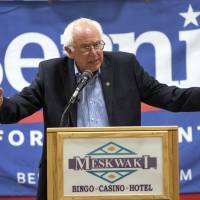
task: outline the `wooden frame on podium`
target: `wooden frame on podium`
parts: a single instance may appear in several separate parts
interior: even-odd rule
[[[141,127],[116,127],[94,128],[47,128],[47,176],[48,200],[139,200],[179,200],[179,179],[178,134],[178,128],[174,126],[156,127]]]

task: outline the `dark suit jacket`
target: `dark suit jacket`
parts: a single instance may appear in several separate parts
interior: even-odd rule
[[[172,111],[200,111],[200,88],[180,89],[176,87],[169,87],[166,85],[160,83],[146,73],[132,54],[126,53],[120,53],[104,52],[104,61],[101,67],[101,73],[100,77],[107,111],[109,120],[110,126],[126,126],[141,125],[141,118],[140,105],[141,101],[151,105],[166,109]],[[30,86],[25,88],[18,94],[9,99],[5,98],[0,114],[0,123],[13,123],[43,108],[45,129],[48,127],[55,127],[59,126],[60,121],[64,108],[73,92],[76,86],[74,67],[74,61],[66,57],[64,57],[41,62],[37,76]],[[44,144],[42,157],[40,165],[40,176],[38,188],[38,200],[47,200],[46,181],[46,136],[44,136]],[[75,104],[70,112],[71,126],[76,126],[77,112],[76,113],[77,108]],[[105,84],[109,82],[111,84]]]

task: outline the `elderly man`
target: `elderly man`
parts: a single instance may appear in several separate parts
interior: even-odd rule
[[[43,108],[44,120],[44,124],[45,128],[59,126],[61,117],[66,105],[74,91],[76,87],[79,75],[86,70],[90,70],[94,75],[90,81],[80,93],[78,102],[74,103],[69,112],[69,126],[95,127],[104,126],[129,126],[141,124],[141,116],[140,105],[141,101],[151,105],[166,109],[172,111],[200,111],[200,88],[194,88],[182,89],[175,87],[170,87],[157,81],[146,73],[137,61],[134,55],[128,53],[116,52],[104,52],[103,49],[105,44],[102,38],[102,30],[101,25],[97,22],[89,19],[81,18],[70,23],[65,31],[65,43],[64,47],[67,57],[53,59],[44,61],[40,63],[38,73],[35,79],[30,86],[25,88],[19,93],[9,98],[3,97],[3,88],[0,89],[0,123],[13,123]],[[46,149],[46,136],[44,136],[43,152],[40,164],[40,173],[37,200],[47,200]]]

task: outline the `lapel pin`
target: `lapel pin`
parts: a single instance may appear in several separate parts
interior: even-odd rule
[[[110,86],[110,82],[106,82],[106,86]]]

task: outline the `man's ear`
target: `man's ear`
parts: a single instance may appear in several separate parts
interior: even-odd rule
[[[69,58],[73,59],[74,58],[73,49],[69,47],[64,47],[64,48],[67,53],[69,57]]]

